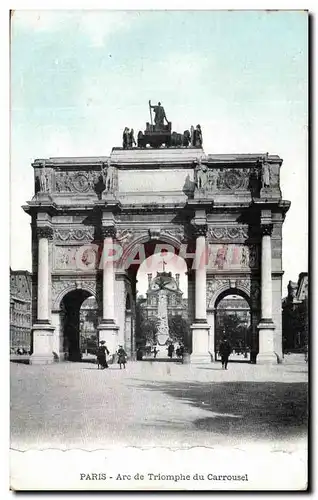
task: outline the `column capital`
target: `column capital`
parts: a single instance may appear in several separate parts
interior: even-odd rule
[[[197,238],[200,236],[202,236],[206,237],[208,229],[208,228],[207,224],[194,224],[192,225],[193,231],[193,233],[196,239]]]
[[[42,227],[37,227],[36,230],[38,238],[45,238],[51,240],[53,239],[53,228],[49,226],[44,226]]]
[[[113,240],[116,236],[116,227],[114,226],[102,226],[101,231],[101,235],[102,233],[103,238],[113,238]]]
[[[261,230],[261,235],[264,236],[271,236],[273,229],[273,224],[263,224],[260,226]]]

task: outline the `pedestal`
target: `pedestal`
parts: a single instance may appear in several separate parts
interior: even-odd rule
[[[163,345],[157,344],[153,347],[157,350],[156,358],[152,358],[155,359],[167,359],[168,357],[168,352],[167,345]]]
[[[277,355],[274,350],[274,334],[275,326],[273,322],[269,320],[261,320],[258,326],[259,334],[259,352],[256,359],[257,364],[264,364],[273,365],[278,363],[279,359]]]
[[[29,363],[32,364],[44,365],[45,364],[50,364],[54,362],[54,358],[52,349],[53,335],[55,328],[47,322],[43,323],[35,323],[32,328],[33,340],[33,354],[31,355]]]
[[[202,364],[211,363],[211,356],[209,353],[209,334],[210,326],[206,323],[195,323],[191,325],[192,337],[192,353],[190,357],[190,364]]]
[[[115,355],[117,350],[119,341],[118,336],[119,327],[115,323],[115,322],[110,320],[108,321],[103,320],[97,328],[99,335],[99,341],[105,341],[107,349],[109,350],[110,356]]]

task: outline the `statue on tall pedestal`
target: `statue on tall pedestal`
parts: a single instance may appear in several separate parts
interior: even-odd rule
[[[168,315],[168,299],[166,290],[161,289],[159,292],[158,303],[158,324],[157,341],[160,346],[166,345],[166,343],[169,338]]]

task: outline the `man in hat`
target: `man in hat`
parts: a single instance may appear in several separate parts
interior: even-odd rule
[[[220,344],[219,348],[219,352],[221,356],[222,365],[222,369],[223,369],[227,370],[228,360],[230,355],[232,351],[232,348],[227,338],[225,337],[224,337]]]
[[[120,369],[122,369],[122,364],[125,370],[127,359],[127,355],[122,345],[121,346],[120,344],[117,352],[118,358],[118,362],[120,366]]]
[[[108,362],[107,364],[106,354],[109,355],[109,351],[106,345],[105,341],[100,341],[100,344],[97,353],[97,357],[98,367],[101,366],[102,368],[103,369],[108,368]]]

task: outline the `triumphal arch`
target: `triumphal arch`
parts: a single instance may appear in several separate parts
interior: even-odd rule
[[[129,130],[125,129],[123,147],[113,147],[110,156],[37,159],[34,163],[35,195],[23,208],[31,217],[33,269],[32,301],[33,339],[31,363],[50,363],[54,360],[79,359],[79,309],[86,298],[94,296],[97,302],[98,330],[99,340],[105,340],[110,351],[114,352],[121,343],[131,358],[135,356],[135,335],[136,274],[141,262],[159,248],[166,248],[183,257],[187,263],[189,317],[191,321],[191,333],[189,341],[191,363],[205,363],[215,360],[215,312],[219,301],[228,294],[240,295],[248,301],[251,317],[251,360],[258,363],[278,363],[282,356],[282,331],[281,308],[282,280],[282,225],[290,203],[283,200],[280,188],[280,169],[283,161],[279,156],[267,154],[208,154],[203,150],[201,127],[182,134],[172,133],[171,122],[166,125],[158,121],[147,125],[145,132],[139,132],[137,145]]]

